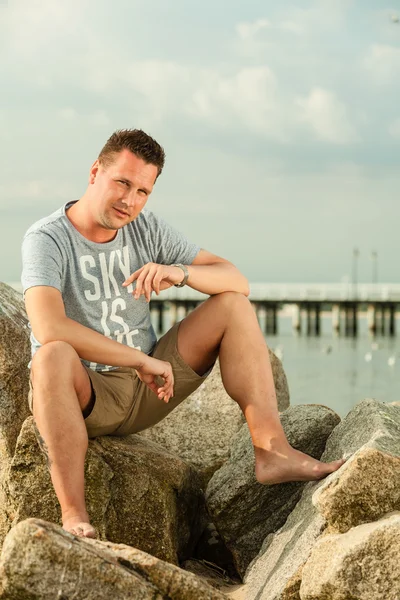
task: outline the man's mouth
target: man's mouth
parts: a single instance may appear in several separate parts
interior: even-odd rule
[[[129,214],[121,210],[116,208],[115,206],[114,209],[117,213],[118,214],[121,216],[125,217],[129,217]]]

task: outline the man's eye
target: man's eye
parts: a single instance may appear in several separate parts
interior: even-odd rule
[[[118,181],[128,187],[129,185],[126,181],[120,180]]]
[[[142,195],[146,196],[148,195],[146,191],[144,190],[139,190],[139,191],[141,194]]]

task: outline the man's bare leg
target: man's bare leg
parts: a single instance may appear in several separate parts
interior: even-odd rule
[[[280,422],[274,383],[268,350],[251,304],[245,296],[234,292],[226,292],[212,297],[201,305],[181,322],[178,334],[178,350],[183,359],[200,375],[206,373],[219,354],[222,380],[227,393],[239,404],[247,421],[255,450],[256,476],[259,482],[269,484],[290,481],[306,481],[319,479],[338,469],[345,462],[341,460],[328,463],[323,463],[291,447],[287,440]]]
[[[90,380],[75,350],[66,342],[51,342],[41,347],[33,357],[31,375],[33,386],[33,411],[39,443],[46,455],[53,485],[61,507],[63,528],[76,535],[83,537],[96,537],[96,532],[90,524],[84,498],[84,465],[88,444],[88,438],[82,411],[90,403],[91,393]]]

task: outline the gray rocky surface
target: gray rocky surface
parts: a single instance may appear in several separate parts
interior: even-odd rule
[[[0,282],[0,452],[3,457],[12,457],[19,432],[23,422],[29,413],[27,401],[29,386],[29,375],[27,367],[30,357],[30,350],[28,322],[22,296],[8,285]]]
[[[347,463],[324,481],[307,484],[299,502],[282,528],[273,536],[267,537],[259,554],[246,572],[244,597],[248,600],[299,600],[289,591],[300,587],[303,567],[320,535],[332,530],[346,530],[354,523],[358,523],[360,514],[364,514],[365,520],[377,519],[387,511],[396,509],[397,495],[388,476],[394,473],[400,453],[400,412],[397,407],[368,399],[359,403],[333,431],[327,442],[322,460],[327,461],[335,460],[343,456],[350,457]],[[369,474],[374,472],[374,463],[376,472],[368,492],[368,477],[363,483],[361,466],[366,464]],[[366,510],[363,496],[356,493],[358,484],[372,502],[372,510]],[[318,510],[318,506],[327,506],[324,515]],[[382,478],[378,472],[382,465],[386,468]],[[338,511],[338,506],[342,507],[342,525]],[[386,501],[385,486],[387,486],[387,496],[391,501]]]
[[[257,482],[254,472],[254,452],[247,425],[244,425],[234,440],[231,454],[228,461],[212,478],[207,488],[206,495],[207,508],[215,525],[232,554],[239,574],[243,576],[250,562],[257,554],[266,536],[278,530],[284,523],[298,501],[305,484],[301,482],[295,482],[276,485],[263,485]],[[328,408],[318,405],[292,406],[281,415],[282,425],[291,446],[319,459],[325,448],[326,441],[334,428],[340,421],[338,415]]]
[[[223,600],[223,594],[209,586],[201,578],[138,550],[124,545],[78,538],[66,532],[56,525],[35,519],[30,519],[20,523],[10,531],[5,541],[0,558],[0,597],[5,600],[102,600]]]
[[[205,488],[213,473],[225,463],[229,456],[232,440],[245,421],[244,417],[237,403],[229,397],[223,386],[219,364],[218,360],[213,371],[199,389],[195,392],[162,421],[155,426],[141,433],[142,436],[159,444],[192,465],[199,473]],[[285,373],[280,360],[270,350],[270,356],[277,396],[279,410],[284,411],[290,406],[289,391]]]
[[[300,600],[342,600],[347,599],[368,600],[398,600],[400,596],[400,570],[399,566],[400,546],[400,513],[397,512],[376,522],[369,523],[350,529],[346,534],[327,535],[320,538],[313,549],[310,557],[302,571],[302,580],[300,588]]]
[[[205,524],[204,498],[197,472],[180,459],[153,443],[133,435],[122,438],[102,437],[90,441],[85,470],[86,496],[89,515],[101,538],[135,547],[166,561],[177,564],[179,560],[189,558]],[[2,524],[3,532],[29,516],[60,524],[60,510],[51,482],[45,459],[37,444],[31,416],[23,425],[17,444],[15,454],[8,471],[4,486],[6,499],[6,522]]]

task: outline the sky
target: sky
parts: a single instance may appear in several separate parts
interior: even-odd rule
[[[357,279],[369,283],[373,278],[372,252],[377,253],[378,281],[400,283],[399,249],[400,195],[400,0],[327,0],[280,2],[269,0],[99,0],[0,0],[0,281],[19,281],[21,268],[20,247],[23,234],[32,223],[86,192],[89,169],[110,134],[118,128],[141,128],[157,139],[167,151],[166,167],[146,205],[202,247],[235,263],[251,282],[340,282],[352,277],[354,248],[358,248]]]

